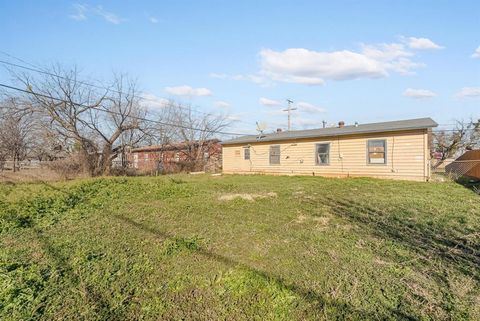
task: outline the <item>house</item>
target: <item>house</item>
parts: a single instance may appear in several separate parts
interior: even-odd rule
[[[432,168],[435,172],[440,173],[445,172],[445,167],[455,161],[455,157],[449,157],[443,160],[442,159],[442,153],[436,152],[434,152],[432,156]]]
[[[361,176],[383,178],[424,181],[430,179],[430,157],[431,129],[438,124],[430,118],[415,119],[386,122],[345,126],[344,122],[340,122],[338,127],[290,131],[279,131],[269,134],[243,136],[223,142],[223,173],[248,173],[286,175],[313,175],[339,177],[357,177]]]
[[[201,142],[182,142],[169,144],[145,146],[131,149],[127,154],[129,166],[141,172],[147,172],[158,171],[164,173],[171,173],[185,171],[209,171],[214,172],[219,170],[221,166],[221,148],[220,141],[216,139],[212,139]]]
[[[459,157],[454,161],[445,167],[445,172],[449,175],[455,178],[465,177],[469,179],[473,179],[480,180],[480,150],[469,150]]]

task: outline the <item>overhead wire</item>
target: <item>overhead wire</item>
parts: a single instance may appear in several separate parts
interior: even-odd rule
[[[179,124],[175,124],[161,121],[138,116],[129,115],[125,115],[119,112],[104,109],[94,106],[90,106],[83,104],[67,101],[67,100],[40,93],[33,92],[32,90],[28,90],[5,84],[0,83],[0,87],[3,87],[8,89],[17,91],[22,92],[28,94],[50,99],[57,101],[75,105],[81,107],[89,108],[103,112],[117,115],[139,120],[145,121],[162,125],[170,126],[180,128],[200,131],[203,132],[209,132],[233,136],[237,136],[248,135],[243,133],[237,133],[222,131],[205,129],[188,126]]]
[[[68,80],[68,78],[63,76],[52,73],[45,70],[20,58],[0,50],[0,54],[1,53],[13,59],[15,59],[27,65],[31,67],[29,67],[3,60],[0,60],[0,63],[13,67],[22,69],[54,77],[65,80]],[[109,91],[120,94],[125,94],[122,92],[114,89],[99,85],[93,84],[89,82],[79,80],[78,83],[85,86],[89,86],[95,88]],[[158,103],[160,99],[164,99],[168,100],[168,98],[161,97],[157,98],[151,98],[140,95],[133,95],[132,97],[138,98],[138,99],[151,102]],[[211,115],[211,113],[206,112],[191,108],[182,106],[177,104],[176,106],[177,108],[195,112],[196,113],[207,115]],[[238,120],[236,121],[251,125],[245,121]]]
[[[10,54],[4,51],[0,50],[0,54],[1,53],[6,56],[19,61],[31,67],[29,67],[7,61],[4,60],[0,60],[0,63],[11,66],[12,67],[19,68],[30,71],[43,74],[61,79],[68,80],[68,78],[66,77],[49,72],[25,60]],[[78,83],[83,85],[88,86],[99,89],[108,90],[112,92],[120,94],[124,94],[123,92],[110,88],[104,86],[98,85],[83,81],[77,81]],[[212,114],[187,107],[182,106],[177,104],[175,107],[177,108],[186,110],[206,115],[210,115]],[[158,99],[146,97],[141,95],[133,95],[132,97],[151,102],[158,103]],[[434,129],[433,132],[452,132],[457,131],[457,129]],[[458,123],[440,124],[437,125],[441,126],[453,126],[459,124],[467,124],[463,122],[456,122]],[[237,122],[245,123],[251,125],[245,121],[237,120]],[[464,129],[468,131],[475,129]],[[246,134],[239,134],[242,135],[248,135]],[[167,98],[159,97],[165,99]]]

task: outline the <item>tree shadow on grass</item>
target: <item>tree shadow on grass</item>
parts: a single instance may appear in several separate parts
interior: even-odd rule
[[[347,303],[329,299],[326,298],[312,290],[287,281],[282,278],[250,266],[204,248],[200,247],[195,250],[195,252],[209,260],[213,260],[232,268],[240,268],[248,271],[260,276],[266,280],[273,283],[281,288],[286,289],[294,293],[310,304],[315,310],[318,316],[325,308],[335,308],[338,313],[338,319],[342,319],[351,320],[355,319],[364,320],[384,320],[392,317],[399,320],[416,320],[416,318],[408,315],[401,311],[385,308],[389,315],[377,314],[361,310],[354,307]],[[170,238],[178,237],[179,236],[150,227],[126,217],[118,215],[113,216],[127,224],[137,228],[163,240]]]
[[[380,238],[392,240],[407,247],[427,259],[437,259],[467,276],[480,281],[480,243],[476,242],[464,237],[454,236],[443,230],[437,230],[430,226],[412,223],[408,221],[392,218],[389,213],[355,201],[353,200],[344,198],[340,200],[336,198],[323,195],[322,197],[326,203],[336,215],[370,228],[372,234]]]
[[[59,283],[65,284],[72,287],[77,287],[85,296],[87,300],[87,304],[92,308],[96,315],[96,316],[111,320],[126,320],[124,313],[127,309],[118,309],[118,305],[113,306],[103,292],[92,285],[84,283],[79,275],[75,271],[69,263],[68,259],[57,246],[52,243],[49,238],[40,231],[36,230],[36,237],[39,242],[42,249],[52,261],[53,267],[61,280]],[[42,304],[37,306],[37,314],[42,315],[45,308],[48,304],[49,297],[44,297]],[[123,303],[123,307],[129,304],[134,294],[135,289],[133,289],[126,297],[125,301]],[[72,316],[63,316],[67,318]]]

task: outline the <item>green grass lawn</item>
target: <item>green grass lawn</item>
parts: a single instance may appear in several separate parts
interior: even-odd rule
[[[435,320],[480,320],[480,197],[464,187],[450,183],[423,183],[359,179],[330,179],[314,177],[230,176],[219,177],[178,175],[170,177],[91,179],[64,183],[0,185],[0,320],[58,319],[97,320],[370,320],[378,319]]]

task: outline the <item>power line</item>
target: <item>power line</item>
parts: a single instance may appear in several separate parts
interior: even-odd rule
[[[69,80],[68,78],[63,76],[54,74],[50,72],[39,69],[24,66],[10,62],[2,60],[0,60],[0,63],[14,67],[19,68],[30,71],[43,74],[65,80]],[[77,81],[77,83],[99,89],[111,91],[120,94],[124,94],[123,92],[110,88],[103,86],[97,85],[83,81]],[[138,95],[133,95],[133,97],[138,98],[142,100],[158,103],[158,100]],[[187,109],[195,112],[200,113],[207,115],[208,113],[192,109],[185,107],[179,105],[178,108],[183,109]]]
[[[59,75],[46,71],[41,68],[22,59],[7,53],[3,51],[0,51],[3,54],[9,57],[17,60],[21,62],[30,66],[30,67],[25,66],[7,61],[3,60],[0,60],[0,63],[14,67],[23,69],[38,73],[43,74],[65,80],[69,80],[68,78],[63,76]],[[123,92],[113,89],[83,81],[77,81],[78,83],[83,85],[88,86],[99,89],[111,91],[120,94],[124,94]],[[210,115],[210,113],[205,112],[197,110],[182,106],[177,104],[176,107],[182,109],[206,115]],[[133,95],[132,97],[138,98],[142,100],[147,101],[158,103],[159,101],[155,99],[139,95]],[[237,122],[240,122],[251,125],[251,124],[241,120],[237,120]],[[168,99],[163,97],[159,97],[162,99]]]
[[[8,61],[0,60],[0,63],[14,67],[19,68],[30,71],[43,74],[65,80],[69,80],[69,78],[49,72],[31,63],[20,58],[10,54],[4,51],[0,50],[0,53],[11,58],[21,62],[31,67],[29,67],[10,62]],[[98,85],[83,81],[77,81],[78,83],[83,85],[88,86],[99,89],[107,90],[116,93],[121,94],[125,94],[125,93],[114,89],[99,85]],[[290,106],[294,102],[287,98],[288,105],[288,108],[282,111],[288,111],[288,129],[290,130],[291,125],[290,123],[291,111],[298,109]],[[197,110],[182,106],[177,104],[176,107],[182,109],[206,115],[212,115],[209,113]],[[133,95],[132,97],[138,98],[142,100],[147,101],[158,103],[159,100],[139,95]],[[437,124],[440,126],[452,126],[460,124],[463,125],[468,124],[464,122],[455,122],[457,123],[441,124]],[[437,129],[436,131],[457,131],[454,129]],[[251,125],[251,124],[245,121],[240,120],[236,120],[236,122],[239,122]],[[49,98],[58,100],[58,98],[50,97]],[[158,97],[162,99],[167,99],[162,97]],[[239,135],[245,135],[244,133]]]
[[[126,115],[119,112],[108,110],[93,106],[88,106],[84,104],[70,102],[66,100],[48,95],[42,94],[12,86],[0,83],[0,87],[3,87],[9,89],[14,90],[25,93],[66,103],[76,105],[76,106],[89,108],[103,112],[117,115],[139,120],[150,122],[158,124],[187,129],[195,130],[203,132],[209,132],[221,134],[234,136],[238,136],[247,135],[247,134],[211,130],[192,127],[178,124],[174,124],[160,121],[138,116]]]
[[[34,68],[39,68],[33,64],[26,61],[18,57],[12,55],[4,51],[0,50],[0,54],[1,53],[6,56],[21,62],[30,66]]]

